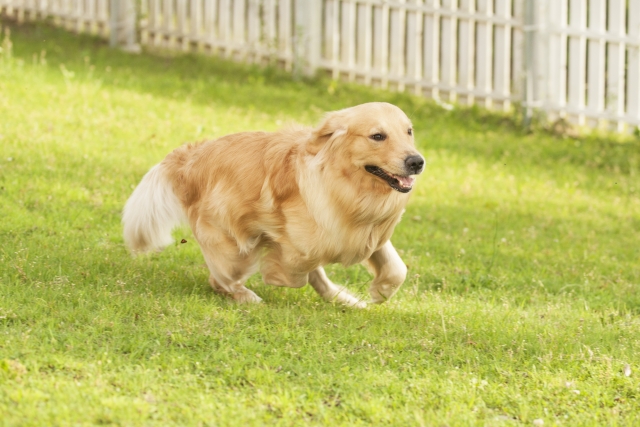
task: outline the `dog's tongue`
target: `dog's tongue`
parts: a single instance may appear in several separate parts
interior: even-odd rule
[[[400,176],[396,176],[395,178],[399,181],[400,185],[405,188],[409,188],[412,187],[415,181],[415,177],[409,176],[404,176],[406,177]]]

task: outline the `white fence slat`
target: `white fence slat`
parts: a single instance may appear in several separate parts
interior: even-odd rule
[[[147,32],[148,42],[154,45],[158,45],[160,41],[158,37],[157,29],[158,31],[160,23],[160,0],[148,0],[148,17]]]
[[[58,26],[62,26],[64,25],[64,21],[62,17],[63,17],[66,12],[65,8],[66,6],[65,4],[67,0],[57,0],[57,12],[53,17],[53,19],[54,25]],[[17,13],[19,10],[16,3],[16,6],[14,6],[14,13]],[[15,0],[15,4],[16,2],[20,0]]]
[[[399,81],[405,73],[405,40],[406,16],[405,9],[396,6],[390,8],[390,25],[389,30],[390,38],[389,42],[390,56],[390,80],[397,82],[397,86],[398,90],[404,90],[404,84]],[[399,0],[400,3],[404,3],[406,0]]]
[[[454,102],[456,98],[455,85],[456,87],[456,76],[457,72],[456,68],[457,50],[456,48],[457,44],[457,20],[453,13],[456,9],[456,0],[441,0],[441,6],[444,11],[450,12],[446,15],[443,14],[441,21],[441,62],[441,82],[448,94],[447,99]]]
[[[47,0],[49,1],[44,1],[42,2],[41,11],[41,17],[44,18],[48,17],[51,13],[51,6],[52,0]],[[94,8],[96,7],[95,3],[97,2],[93,1]],[[96,16],[96,20],[97,22],[97,18]]]
[[[98,8],[97,2],[94,0],[89,0],[87,6],[88,13],[89,15],[89,19],[91,23],[91,34],[98,34],[99,29]],[[42,8],[42,16],[45,17],[48,15],[48,7],[49,1],[44,1]]]
[[[587,74],[588,83],[587,90],[587,108],[590,114],[597,114],[604,110],[604,102],[605,92],[604,88],[605,78],[605,41],[601,38],[591,38],[588,42],[588,54],[589,60]],[[605,35],[606,0],[589,0],[589,13],[588,24],[589,30],[594,31],[601,35]],[[592,120],[592,126],[598,127],[598,120]]]
[[[243,59],[242,50],[242,46],[245,42],[245,0],[233,0],[232,3],[233,22],[232,37],[233,41],[231,46],[235,54],[235,59]]]
[[[640,44],[628,47],[628,61],[627,84],[627,115],[630,121],[634,121],[635,125],[640,128]],[[628,11],[629,15],[628,26],[628,36],[640,40],[640,0],[630,0]]]
[[[372,47],[372,6],[369,4],[357,4],[357,49],[356,60],[358,72],[364,75],[363,83],[370,84],[370,72]]]
[[[425,3],[432,11],[431,13],[426,13],[424,19],[423,44],[423,80],[428,90],[422,93],[436,99],[440,99],[440,93],[437,86],[439,80],[440,60],[440,42],[440,14],[438,13],[440,4],[438,0],[426,0]]]
[[[189,42],[186,36],[189,32],[187,29],[187,0],[177,0],[176,9],[176,29],[175,29],[177,37],[180,41],[179,45],[183,51],[189,48]]]
[[[74,30],[79,33],[83,32],[85,27],[83,19],[84,7],[83,1],[79,0],[75,0],[75,4],[73,10],[73,19],[75,22],[74,26]],[[36,16],[35,13],[35,4],[32,5],[33,9],[31,15],[34,20]]]
[[[292,21],[291,0],[279,0],[278,5],[278,39],[279,57],[284,59],[285,69],[290,71],[292,67]]]
[[[232,54],[231,43],[231,0],[218,0],[218,9],[216,18],[217,28],[217,44],[223,51],[225,56],[228,57]]]
[[[493,17],[493,0],[477,0],[477,9],[484,19],[479,19],[477,23],[476,77],[476,88],[482,98],[485,107],[491,107],[491,97],[493,78],[492,80],[493,56],[493,25],[489,22],[489,18]]]
[[[89,30],[92,34],[96,34],[98,30],[98,23],[96,11],[96,2],[93,0],[89,0],[86,5],[85,12],[88,22]],[[46,13],[47,2],[43,1],[41,4],[41,16],[46,17],[47,11]]]
[[[73,24],[72,17],[74,13],[74,1],[72,0],[65,0],[64,3],[64,15],[63,17],[65,21],[65,25],[67,29],[72,30],[73,30]],[[24,9],[23,7],[23,11],[24,13]]]
[[[23,0],[24,4],[21,11],[21,20],[26,20],[30,18],[31,0]]]
[[[38,17],[41,19],[45,19],[50,16],[52,15],[51,8],[51,0],[41,0],[38,4]],[[8,6],[11,2],[9,1],[10,2],[5,1],[4,3]],[[97,2],[93,1],[91,2],[94,3],[94,7],[95,7],[95,3]],[[0,1],[0,9],[2,3]]]
[[[64,17],[67,12],[67,6],[68,0],[58,0],[57,14],[54,17],[54,24],[60,26],[64,26],[66,21],[65,21]],[[14,6],[16,13],[21,9],[18,5],[20,0],[14,0]]]
[[[348,70],[347,76],[349,80],[353,80],[355,77],[355,32],[356,6],[355,2],[347,1],[343,1],[341,7],[341,27],[340,31],[341,35],[340,42],[341,42],[340,57],[342,66]]]
[[[524,22],[524,0],[514,0],[513,13],[513,17],[516,22],[520,23],[520,26],[512,28],[512,38],[511,63],[512,75],[511,92],[516,99],[522,99],[524,92],[524,40],[522,27]]]
[[[59,26],[61,22],[60,18],[62,11],[62,4],[61,0],[51,0],[50,11],[52,15],[54,18],[54,23]],[[13,2],[9,0],[9,4],[13,3],[13,7],[14,13],[15,13],[17,6],[18,0],[14,0]],[[104,6],[107,7],[109,6]]]
[[[276,51],[277,41],[277,7],[276,0],[263,0],[262,4],[263,12],[263,30],[264,38],[261,44],[265,45],[268,55],[269,60],[273,59]]]
[[[191,40],[195,43],[199,43],[202,34],[203,28],[203,2],[199,1],[191,1],[189,5],[189,20],[190,36]]]
[[[607,73],[607,91],[606,95],[608,110],[611,115],[616,118],[620,118],[623,114],[624,110],[624,99],[625,47],[624,42],[611,42],[608,44]],[[625,28],[625,16],[626,0],[609,0],[608,5],[608,33],[612,35],[620,37],[624,35]],[[622,124],[620,121],[613,125],[615,129],[621,130]]]
[[[71,7],[71,0],[62,0],[62,12],[61,16],[62,18],[61,25],[65,28],[69,30],[72,30],[72,26],[71,15],[72,12]]]
[[[422,12],[411,10],[407,14],[406,23],[407,28],[406,47],[406,75],[408,80],[417,83],[412,85],[414,94],[421,95],[423,86],[419,83],[422,76],[421,44],[422,36]],[[422,0],[409,0],[409,2],[418,6],[422,5]]]
[[[552,110],[560,111],[566,106],[567,100],[567,38],[568,0],[556,0],[550,2],[549,17],[552,32],[549,38],[549,63],[548,78],[549,84],[548,89],[544,95],[549,100],[549,104]]]
[[[247,41],[251,49],[256,49],[260,40],[262,29],[260,19],[260,0],[248,0],[247,5],[247,26],[246,31]]]
[[[203,29],[204,33],[202,37],[205,42],[205,47],[210,50],[212,43],[216,37],[216,29],[217,13],[218,9],[217,0],[205,0],[204,6]]]
[[[259,0],[249,0],[247,6],[247,39],[249,52],[251,56],[252,61],[259,63],[260,59],[258,51],[260,50],[261,30],[262,30],[260,20],[260,7]]]
[[[99,1],[97,11],[99,18],[101,22],[101,36],[106,37],[109,31],[107,23],[108,22],[107,1]]]
[[[164,0],[162,7],[162,45],[168,48],[173,48],[173,38],[174,20],[175,14],[173,8],[174,4],[173,0]]]
[[[77,0],[70,0],[68,8],[68,23],[67,27],[70,31],[79,32],[77,14],[78,16],[78,9],[80,2]]]
[[[511,84],[510,79],[511,75],[510,70],[511,42],[511,25],[506,24],[497,24],[494,29],[495,44],[494,55],[494,90],[499,97],[508,99],[502,103],[504,109],[508,108],[510,104],[508,100],[510,94]],[[503,18],[506,23],[511,16],[511,0],[495,0],[495,15],[499,18]]]
[[[43,4],[42,0],[32,0],[32,4],[31,5],[32,9],[30,13],[32,18],[30,19],[35,20],[41,17],[42,5]],[[86,9],[85,4],[82,4],[82,8],[83,12]],[[84,16],[80,16],[80,20],[81,18],[84,22]]]
[[[458,86],[462,92],[472,91],[474,82],[475,21],[472,17],[468,19],[461,19],[459,23],[459,48],[458,52],[459,76]],[[474,0],[459,0],[459,10],[472,16],[475,13]],[[474,94],[466,94],[464,97],[466,105],[472,105],[474,101]]]
[[[332,72],[332,76],[335,80],[339,75],[339,70],[337,66],[339,59],[339,45],[340,41],[339,22],[339,0],[326,0],[325,5],[325,20],[324,43],[324,58],[327,60]]]
[[[379,81],[380,86],[385,87],[387,86],[388,67],[388,51],[389,40],[388,36],[389,32],[389,8],[387,4],[374,7],[373,16],[374,20],[373,29],[373,68],[378,75],[380,76]]]
[[[321,62],[322,54],[322,21],[321,21],[323,5],[321,0],[296,0],[295,5],[295,14],[296,30],[300,36],[300,55],[298,63],[302,72],[309,76],[315,75]]]
[[[569,35],[569,84],[568,101],[571,108],[580,111],[584,110],[585,102],[586,51],[586,38],[582,35]],[[585,0],[570,0],[570,9],[569,24],[571,29],[580,33],[584,32],[586,25],[586,18],[587,12]],[[577,114],[577,121],[579,125],[584,124],[584,114]]]

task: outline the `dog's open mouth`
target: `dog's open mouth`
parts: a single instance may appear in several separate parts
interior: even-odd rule
[[[402,176],[389,173],[377,166],[368,165],[364,167],[366,171],[382,179],[388,183],[394,190],[404,193],[410,192],[415,181],[415,178],[411,176]]]

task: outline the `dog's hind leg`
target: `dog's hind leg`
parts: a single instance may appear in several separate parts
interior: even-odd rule
[[[208,227],[205,234],[200,228],[197,238],[210,273],[209,282],[214,291],[230,297],[240,303],[260,303],[262,299],[243,285],[249,276],[257,271],[257,261],[255,253],[242,254],[234,241],[223,233]]]
[[[366,303],[350,293],[346,288],[335,284],[330,281],[322,267],[318,267],[318,268],[309,273],[309,282],[314,289],[327,301],[335,301],[345,305],[360,308],[366,307]]]
[[[370,286],[371,303],[381,303],[391,298],[397,291],[403,283],[406,277],[408,269],[389,240],[378,251],[374,252],[370,258],[363,263],[371,273],[375,276]]]

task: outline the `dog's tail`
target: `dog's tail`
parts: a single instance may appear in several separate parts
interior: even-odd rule
[[[186,221],[183,206],[174,191],[172,184],[164,172],[162,164],[157,164],[145,175],[128,200],[124,208],[122,220],[124,227],[124,240],[129,249],[134,253],[142,253],[161,249],[173,242],[171,235],[173,228]]]

